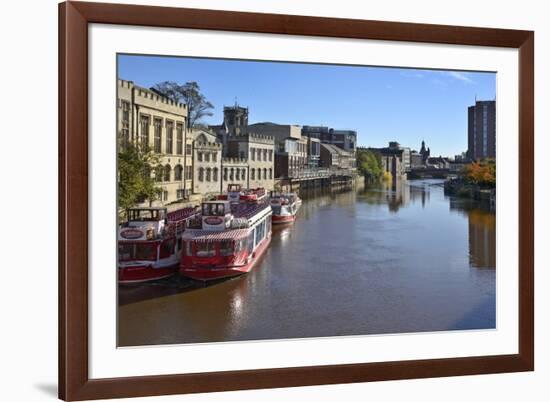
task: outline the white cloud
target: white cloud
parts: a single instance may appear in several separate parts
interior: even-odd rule
[[[474,82],[466,73],[454,71],[450,71],[445,73],[447,74],[447,75],[457,80],[468,83],[472,83]]]

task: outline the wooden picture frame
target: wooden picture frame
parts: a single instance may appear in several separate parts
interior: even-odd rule
[[[96,3],[66,2],[59,5],[59,398],[66,400],[97,399],[314,385],[525,371],[534,370],[534,32],[527,31],[342,19],[160,7]],[[88,105],[88,26],[92,23],[181,28],[397,41],[503,47],[519,49],[519,231],[519,354],[486,356],[269,369],[205,373],[98,379],[90,379],[88,371]]]

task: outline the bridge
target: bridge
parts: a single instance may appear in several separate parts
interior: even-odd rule
[[[407,179],[413,179],[436,178],[441,178],[445,179],[451,176],[455,175],[455,173],[450,171],[451,170],[447,168],[425,167],[420,168],[414,168],[410,170],[407,174]]]

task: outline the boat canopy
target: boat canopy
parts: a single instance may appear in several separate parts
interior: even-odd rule
[[[233,230],[228,230],[220,232],[214,232],[206,230],[202,230],[198,231],[197,230],[186,232],[182,235],[182,239],[187,241],[210,242],[215,241],[232,240],[236,240],[248,237],[250,231],[247,229],[235,229]]]

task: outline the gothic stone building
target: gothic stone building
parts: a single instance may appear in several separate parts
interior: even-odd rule
[[[118,80],[117,90],[117,120],[118,142],[120,147],[132,143],[144,149],[150,149],[160,156],[162,168],[155,176],[159,186],[162,190],[160,202],[164,204],[180,200],[187,199],[192,190],[191,185],[191,149],[187,147],[187,121],[188,111],[185,104],[177,103],[150,90],[136,85],[132,81]]]
[[[222,144],[218,142],[217,136],[207,130],[199,129],[192,129],[191,134],[193,141],[193,164],[194,168],[193,175],[193,193],[207,197],[221,192],[222,183],[221,178]]]

